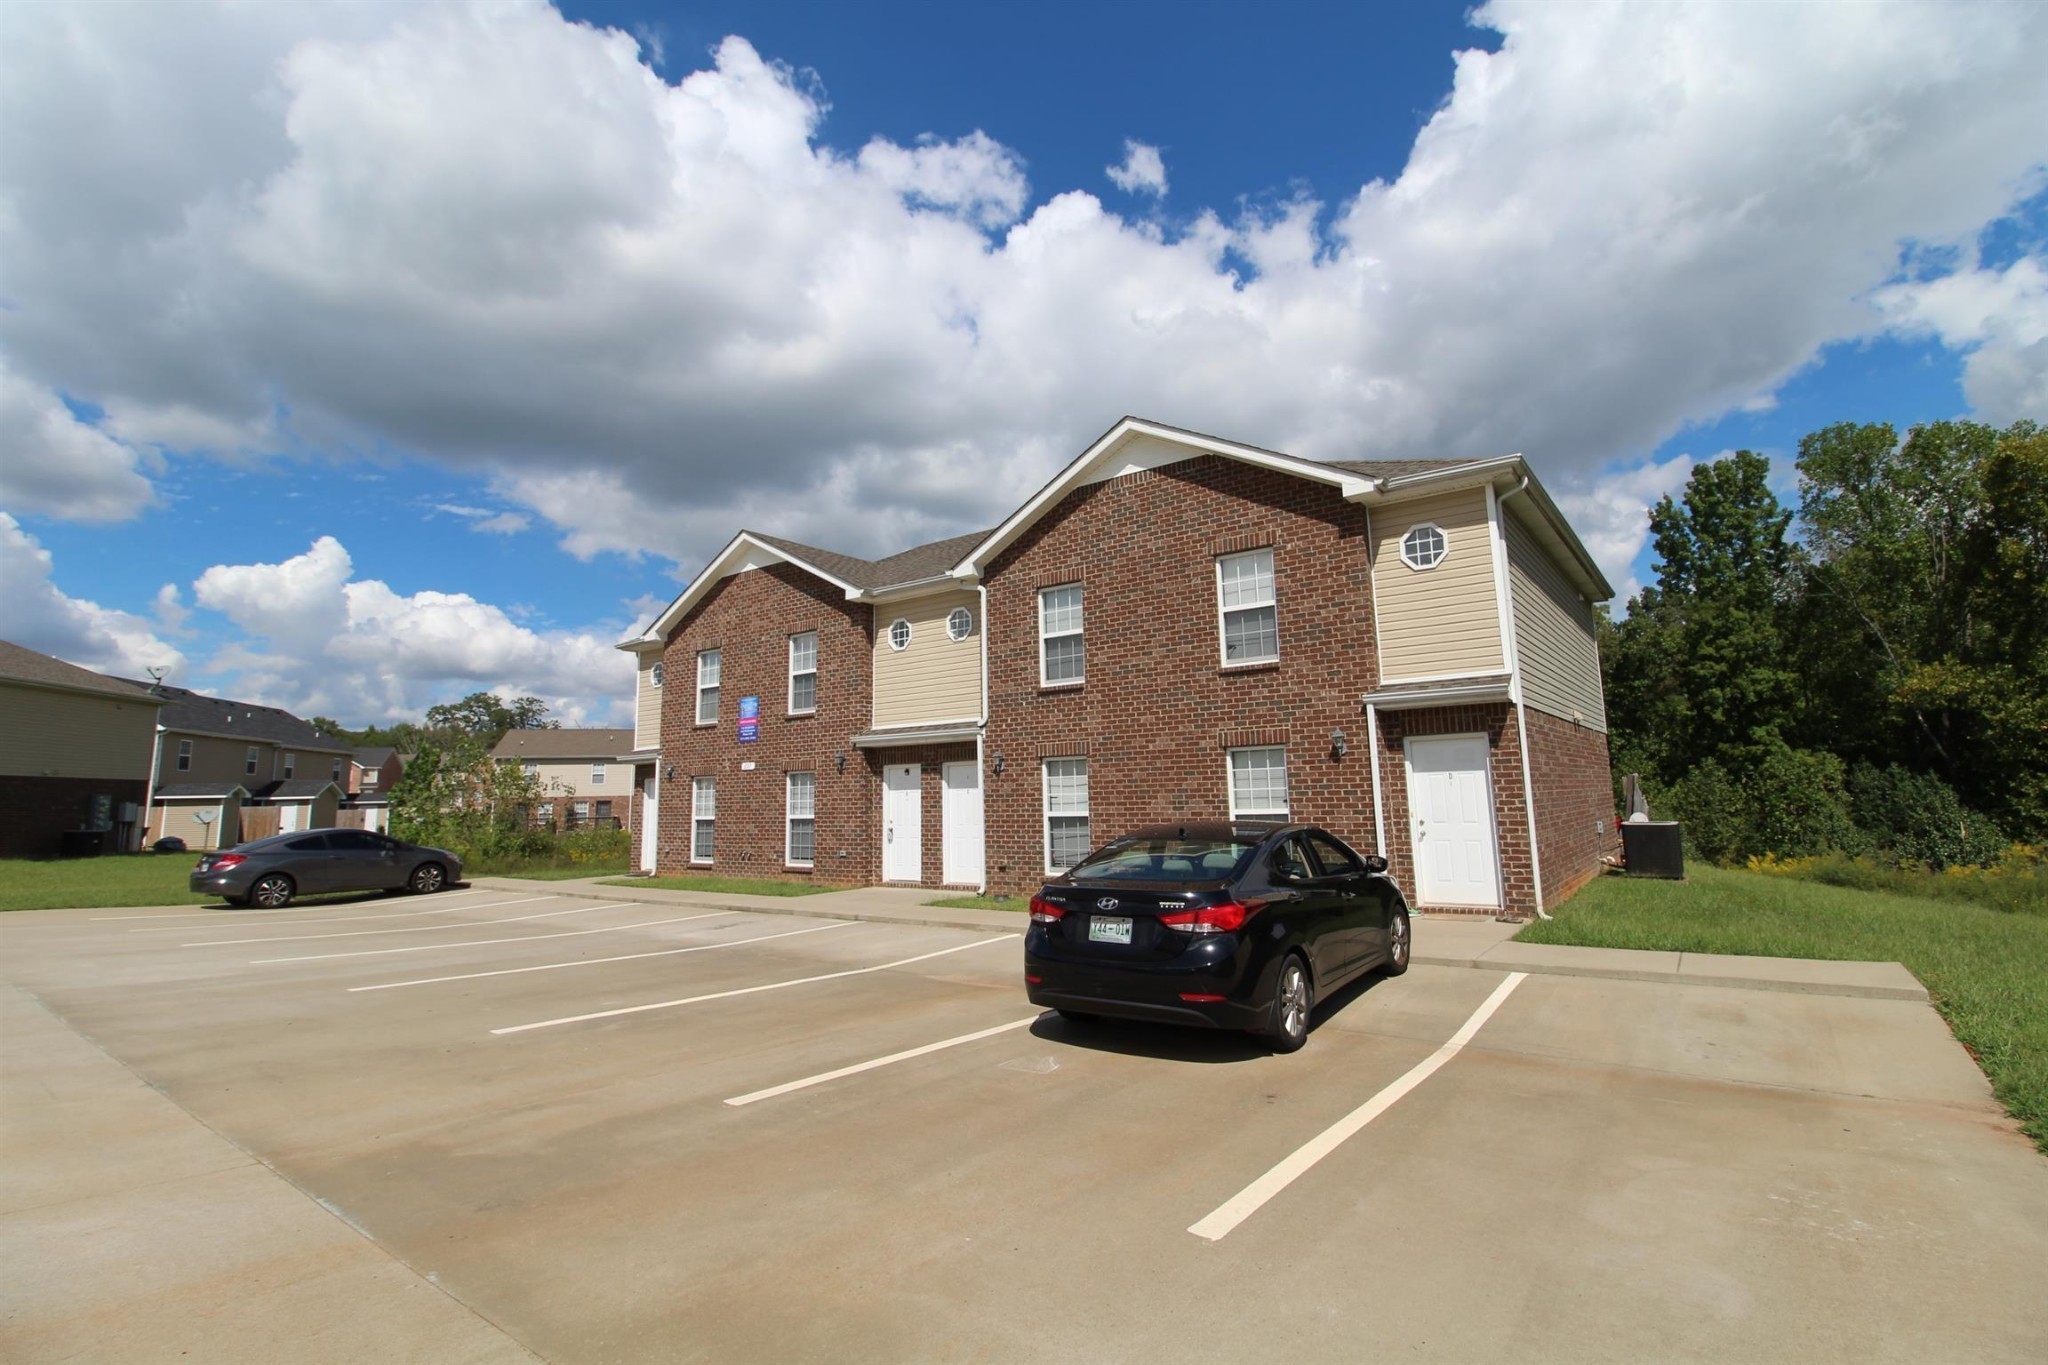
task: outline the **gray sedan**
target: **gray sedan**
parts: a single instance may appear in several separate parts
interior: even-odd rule
[[[252,903],[268,908],[282,908],[299,895],[361,890],[436,892],[461,879],[461,859],[447,850],[409,844],[384,835],[356,829],[323,829],[284,833],[201,857],[190,875],[191,892],[219,896],[234,906]]]

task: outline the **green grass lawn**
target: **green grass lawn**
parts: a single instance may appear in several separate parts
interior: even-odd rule
[[[702,874],[687,874],[679,876],[624,878],[610,880],[602,884],[713,893],[732,893],[787,897],[806,896],[847,889],[839,886],[773,879],[753,879]]]
[[[2006,912],[1964,902],[1833,887],[1795,879],[1692,865],[1684,883],[1602,876],[1557,911],[1553,921],[1531,923],[1516,937],[1523,942],[1798,958],[1902,962],[1927,987],[1936,1007],[1985,1071],[1998,1097],[2044,1153],[2048,1153],[2048,906],[2037,912]]]
[[[1023,912],[1028,909],[1029,897],[1021,896],[995,897],[972,895],[962,895],[933,900],[925,903],[931,906],[949,908],[987,909],[991,910]]]
[[[189,854],[137,854],[61,860],[0,860],[0,911],[51,908],[147,906],[218,903],[218,898],[193,895],[187,891],[187,879],[199,855]]]
[[[596,877],[618,877],[632,870],[624,861],[610,862],[560,865],[525,866],[514,864],[499,866],[465,867],[465,876],[498,876],[534,880],[563,880]]]

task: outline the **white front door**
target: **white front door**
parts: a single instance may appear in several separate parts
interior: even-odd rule
[[[304,811],[304,807],[296,803],[286,803],[281,806],[280,815],[280,832],[292,832],[301,829]]]
[[[942,847],[942,881],[949,885],[978,887],[982,883],[984,862],[983,813],[979,763],[970,761],[943,764]]]
[[[651,774],[643,784],[644,799],[640,814],[642,824],[641,829],[639,866],[642,870],[652,873],[656,867],[658,824],[658,776]]]
[[[917,882],[921,880],[921,814],[920,769],[917,764],[885,766],[884,850],[883,873],[884,881]]]
[[[1420,904],[1498,907],[1501,903],[1496,851],[1496,834],[1490,787],[1487,740],[1481,735],[1410,739],[1406,741],[1408,787],[1417,897]]]

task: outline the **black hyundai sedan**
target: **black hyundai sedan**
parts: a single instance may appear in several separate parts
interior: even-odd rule
[[[1024,962],[1029,999],[1070,1019],[1112,1017],[1256,1031],[1277,1051],[1292,1052],[1305,1044],[1313,1002],[1374,968],[1398,976],[1409,962],[1410,922],[1405,899],[1378,855],[1361,855],[1326,830],[1301,824],[1191,823],[1148,826],[1110,843],[1041,889],[1031,901]]]

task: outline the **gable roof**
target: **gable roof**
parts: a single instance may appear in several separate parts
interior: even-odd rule
[[[378,746],[376,747],[358,748],[353,751],[352,758],[357,765],[367,768],[379,768],[397,752],[394,746]]]
[[[158,723],[167,731],[246,739],[291,749],[347,753],[347,744],[284,710],[235,700],[211,697],[181,688],[159,684],[154,691],[163,700]]]
[[[125,701],[160,704],[160,699],[150,694],[146,686],[109,677],[7,641],[0,640],[0,681],[10,681],[73,692],[88,693]]]
[[[631,728],[575,729],[516,729],[508,731],[491,751],[492,758],[528,760],[588,760],[610,762],[632,748],[634,732]]]
[[[234,780],[225,779],[216,781],[165,783],[155,787],[154,797],[159,800],[174,799],[205,799],[224,798],[238,793],[245,797],[250,794],[247,788]]]
[[[326,791],[332,789],[339,793],[340,789],[336,783],[327,778],[293,778],[280,780],[258,788],[253,795],[258,799],[268,801],[315,800]]]

